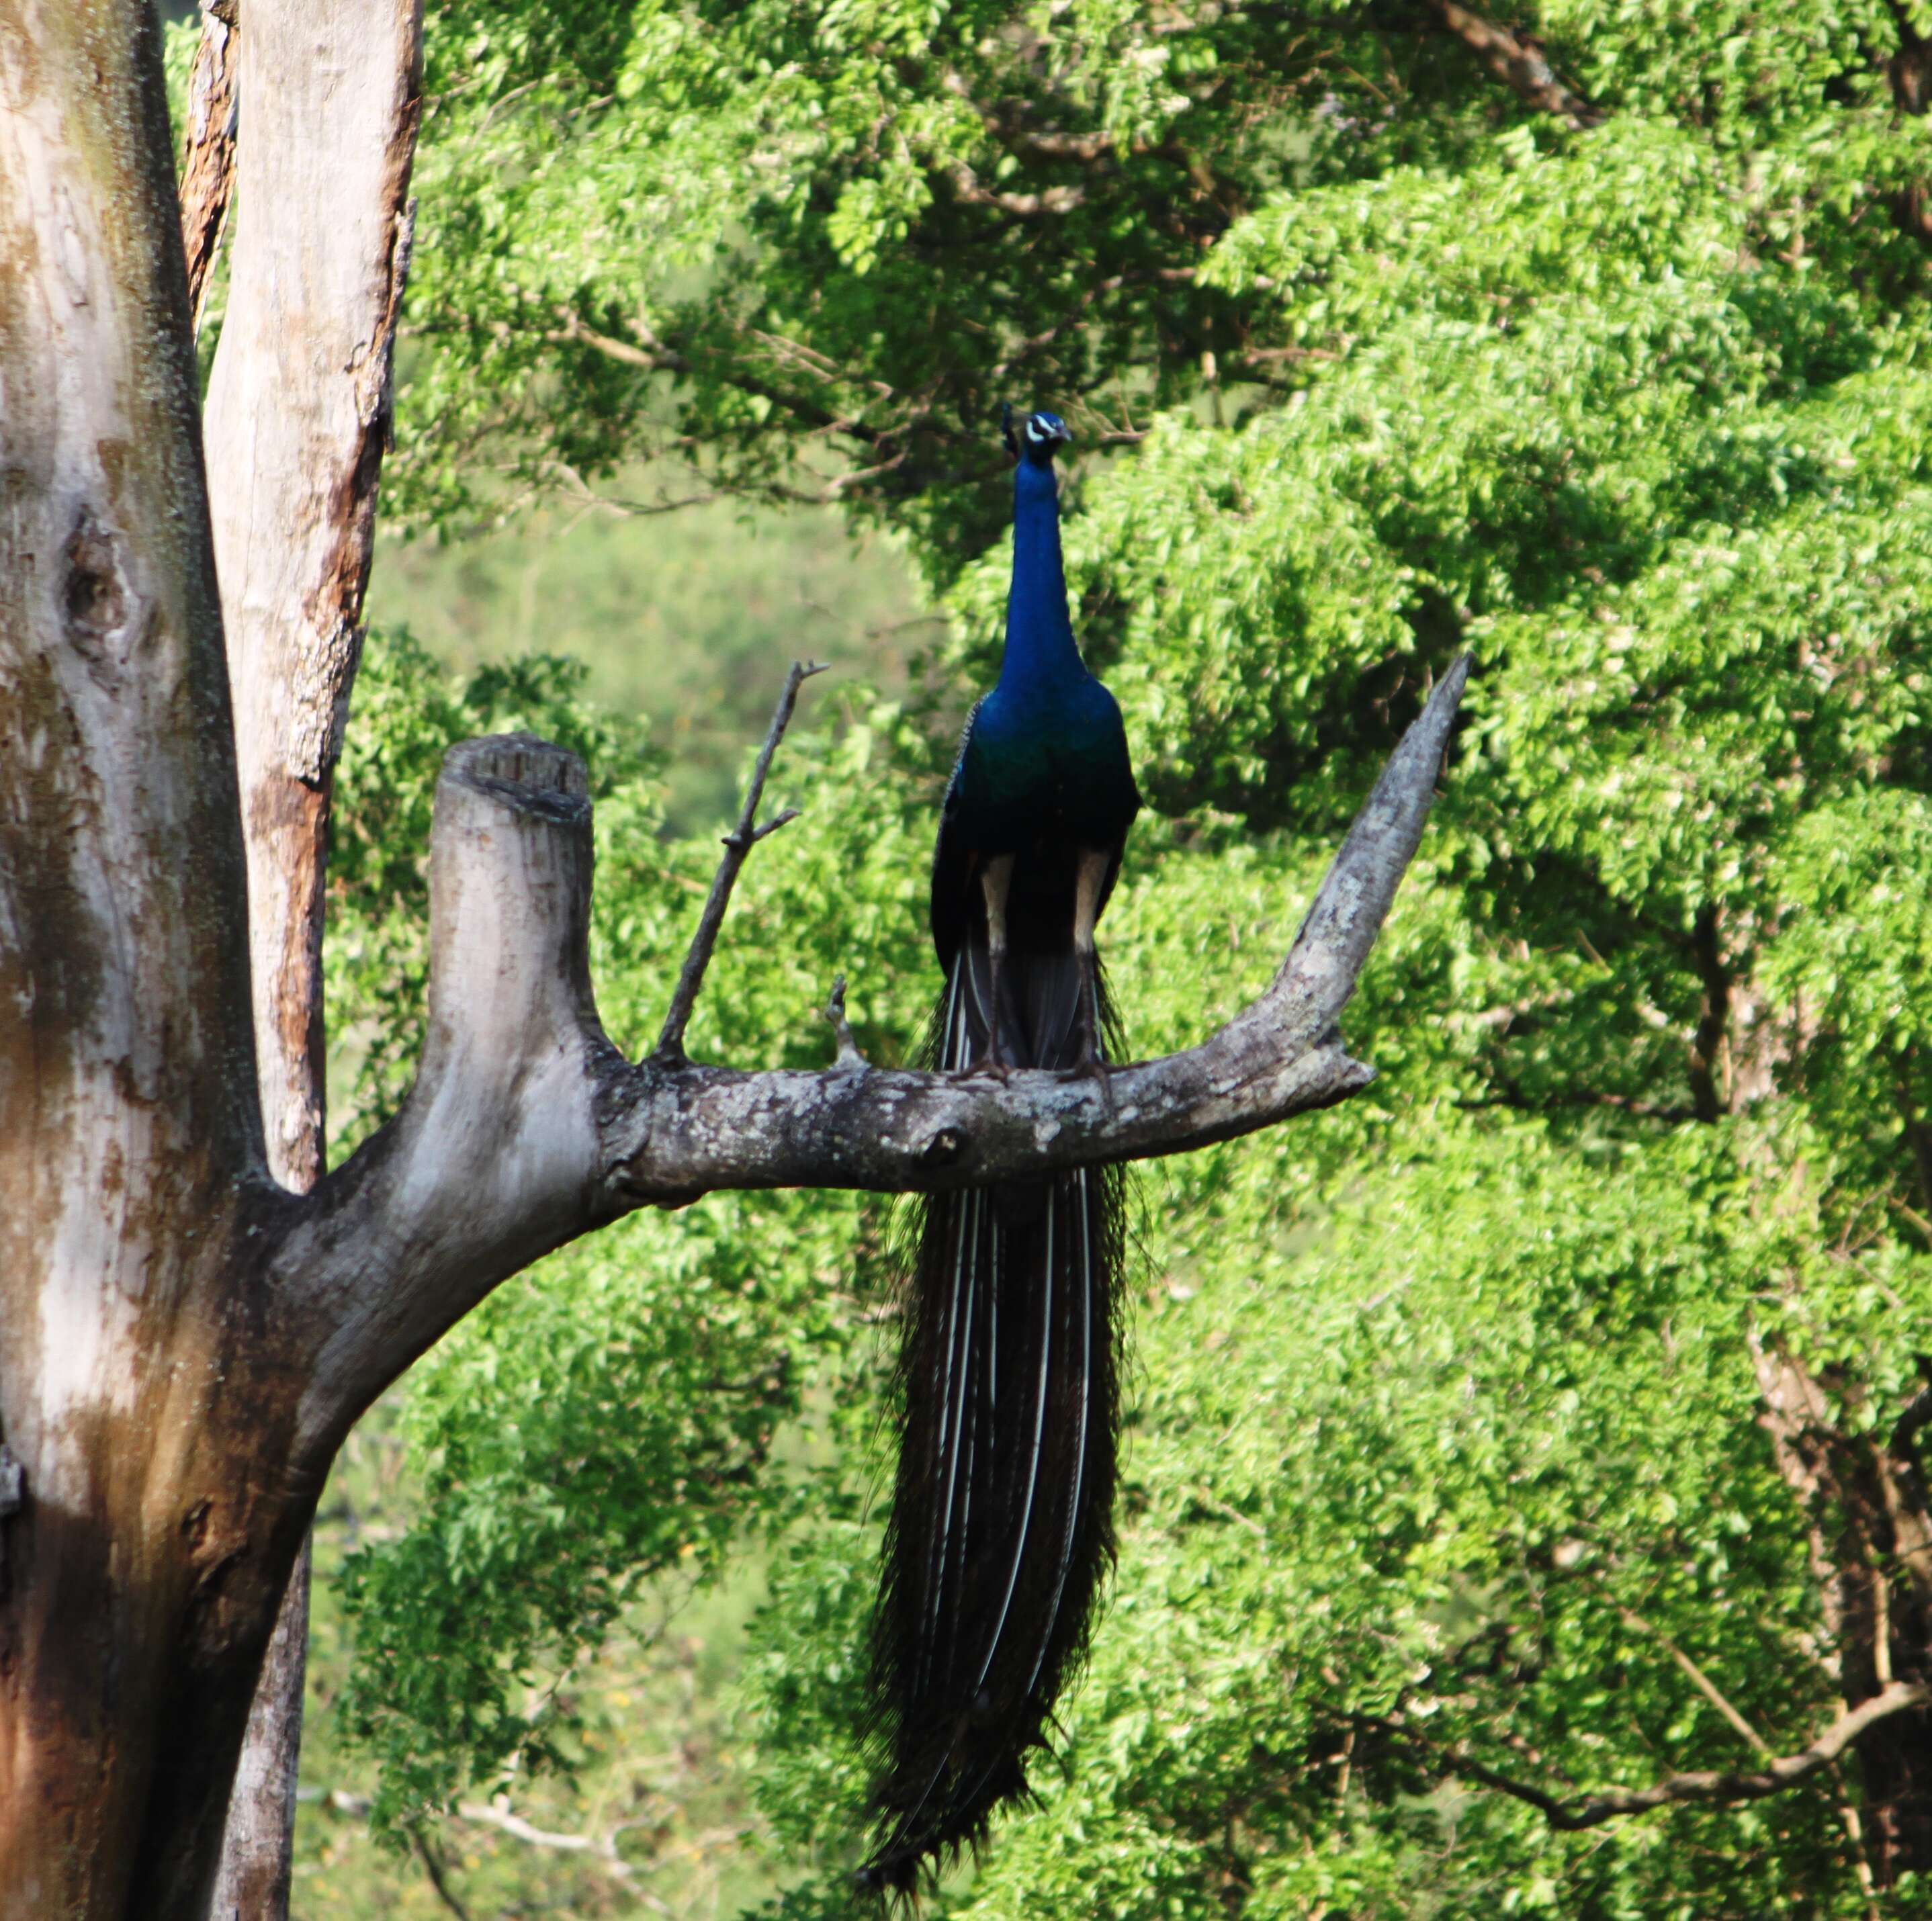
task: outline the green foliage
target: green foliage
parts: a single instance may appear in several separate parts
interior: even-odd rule
[[[170,118],[178,142],[186,126],[189,82],[200,36],[199,18],[190,15],[163,22],[163,58]]]
[[[778,1428],[848,1338],[854,1268],[878,1232],[876,1209],[859,1197],[717,1197],[674,1215],[640,1215],[557,1254],[494,1296],[412,1374],[404,1426],[424,1506],[406,1532],[351,1555],[343,1584],[358,1663],[341,1706],[346,1729],[382,1759],[378,1822],[406,1822],[506,1766],[555,1764],[563,1755],[555,1689],[655,1576],[704,1577],[748,1524],[779,1517],[788,1495],[763,1470]],[[577,664],[538,656],[451,682],[405,634],[383,634],[368,648],[341,772],[332,903],[330,987],[340,1021],[364,1048],[352,1113],[365,1128],[400,1091],[420,1043],[422,949],[431,773],[446,746],[476,732],[527,730],[573,747],[591,766],[599,847],[592,950],[606,1025],[634,1053],[649,1038],[710,876],[711,844],[665,842],[652,762],[630,729],[584,706]],[[918,1023],[919,969],[905,963],[919,891],[914,817],[881,818],[874,767],[904,730],[892,709],[854,710],[774,782],[774,800],[795,791],[807,814],[747,875],[688,1042],[695,1054],[772,1065],[824,1065],[831,1036],[814,1016],[838,967],[854,972],[850,1014],[865,1044],[882,1056]]]
[[[412,511],[459,517],[478,503],[468,459],[480,445],[508,450],[522,478],[602,472],[638,442],[687,449],[725,484],[782,493],[861,469],[842,494],[913,528],[941,572],[986,541],[1005,512],[990,421],[1016,383],[1090,404],[1079,418],[1092,424],[1190,391],[1203,351],[1240,357],[1244,328],[1224,295],[1196,279],[1197,261],[1248,199],[1291,175],[1316,136],[1288,116],[1351,82],[1310,53],[1301,22],[1271,8],[1170,19],[1164,10],[1096,0],[1048,9],[875,0],[829,7],[784,0],[687,6],[604,0],[536,16],[512,0],[434,10],[413,331],[419,345],[394,473]],[[1383,37],[1325,7],[1345,49],[1376,64]],[[1413,59],[1409,77],[1440,94]]]
[[[1054,1797],[974,1886],[972,1912],[1019,1915],[1050,1887],[1056,1913],[1201,1912],[1232,1877],[1260,1914],[1301,1914],[1325,1898],[1360,1914],[1480,1914],[1507,1890],[1510,1906],[1610,1915],[1776,1912],[1785,1889],[1810,1886],[1842,1843],[1828,1806],[1780,1807],[1768,1822],[1692,1813],[1585,1837],[1553,1837],[1528,1809],[1460,1794],[1399,1728],[1500,1759],[1535,1749],[1538,1779],[1646,1785],[1664,1752],[1740,1764],[1746,1751],[1647,1633],[1618,1611],[1661,1623],[1760,1726],[1801,1726],[1830,1702],[1826,1678],[1794,1664],[1811,1617],[1783,1571],[1804,1555],[1801,1532],[1750,1421],[1753,1383],[1737,1362],[1746,1300],[1711,1225],[1726,1176],[1722,1153],[1688,1140],[1672,1156],[1575,1155],[1518,1128],[1502,1140],[1466,1126],[1342,1211],[1318,1255],[1283,1264],[1175,1261],[1142,1321],[1144,1423],[1131,1467],[1137,1510],[1106,1647],[1079,1702],[1076,1792]],[[1079,1887],[1094,1857],[1154,1886]]]
[[[1922,322],[1892,310],[1888,291],[1923,271],[1894,229],[1855,247],[1878,178],[1922,163],[1922,138],[1798,98],[1816,79],[1766,58],[1791,92],[1735,119],[1620,115],[1590,135],[1458,128],[1454,166],[1402,154],[1366,178],[1296,183],[1232,226],[1203,270],[1282,343],[1296,391],[1232,427],[1191,407],[1160,415],[1135,457],[1088,478],[1070,554],[1084,632],[1124,703],[1148,790],[1178,826],[1110,915],[1110,955],[1138,1032],[1163,982],[1186,982],[1180,1035],[1194,1032],[1244,874],[1232,823],[1300,848],[1340,829],[1436,669],[1464,646],[1479,660],[1461,761],[1435,828],[1430,892],[1413,880],[1349,1029],[1385,1080],[1342,1113],[1175,1167],[1155,1209],[1119,1593],[1067,1725],[1072,1773],[1017,1821],[949,1911],[986,1915],[1558,1913],[1616,1916],[1868,1913],[1830,1796],[1670,1813],[1573,1837],[1456,1773],[1454,1754],[1560,1797],[1750,1758],[1683,1666],[1688,1659],[1779,1752],[1798,1749],[1837,1707],[1807,1528],[1836,1511],[1798,1499],[1762,1428],[1760,1354],[1787,1355],[1821,1386],[1838,1431],[1884,1431],[1917,1386],[1932,1304],[1912,1132],[1927,1095],[1914,1005],[1932,905],[1918,880],[1928,630]],[[956,587],[962,667],[991,670],[1006,579],[998,548]],[[765,1737],[820,1794],[782,1785],[768,1806],[838,1805],[821,1708]],[[1630,90],[1682,86],[1688,56]],[[782,1600],[764,1627],[790,1648]]]
[[[1126,708],[1153,812],[1138,829],[1106,930],[1109,960],[1138,1053],[1201,1035],[1266,980],[1339,833],[1428,685],[1456,651],[1478,668],[1452,776],[1424,853],[1346,1021],[1382,1078],[1334,1112],[1150,1172],[1119,1571],[1085,1684],[1064,1703],[1066,1770],[950,1881],[935,1911],[993,1917],[1905,1917],[1910,1881],[1868,1893],[1845,1812],[1877,1791],[1852,1757],[1801,1788],[1742,1807],[1679,1808],[1558,1833],[1478,1770],[1562,1799],[1798,1751],[1872,1670],[1832,1590],[1887,1582],[1900,1671],[1928,1658],[1926,1623],[1866,1474],[1932,1354],[1932,1100],[1918,1002],[1932,973],[1931,484],[1919,184],[1932,172],[1926,121],[1897,112],[1889,65],[1918,16],[1875,0],[1682,9],[1564,0],[1532,10],[1552,61],[1603,110],[1580,133],[1528,112],[1426,13],[1342,5],[1173,10],[1096,0],[1039,7],[588,4],[434,14],[418,324],[398,475],[412,511],[457,517],[495,498],[478,452],[538,483],[674,443],[722,484],[800,490],[816,461],[860,469],[842,491],[900,530],[946,592],[947,689],[990,671],[1006,585],[988,417],[1001,397],[1060,401],[1106,455],[1073,489],[1079,628]],[[721,1566],[749,1529],[773,1545],[738,1709],[773,1848],[800,1881],[769,1911],[793,1918],[856,1915],[856,1746],[885,1238],[880,1214],[844,1197],[718,1198],[548,1263],[459,1331],[412,1390],[426,1503],[402,1538],[368,1548],[351,1577],[364,1668],[355,1696],[397,1818],[561,1749],[528,1689],[586,1658],[640,1584]],[[583,742],[598,772],[598,988],[615,1035],[646,1039],[711,851],[665,837],[652,774],[554,666],[448,685],[393,644],[367,670],[346,771],[335,927],[339,1011],[361,1050],[368,1099],[392,1097],[411,1047],[428,767],[455,733],[515,721]],[[844,972],[875,1057],[910,1049],[932,982],[920,927],[942,740],[904,713],[855,702],[818,738],[787,747],[784,796],[805,817],[760,850],[700,1010],[698,1043],[735,1062],[826,1057],[812,1011]],[[1777,1428],[1781,1381],[1809,1395],[1804,1473]]]
[[[844,1215],[710,1205],[674,1232],[650,1221],[612,1233],[500,1293],[413,1378],[404,1431],[420,1473],[425,1512],[398,1541],[360,1550],[347,1564],[344,1592],[357,1638],[358,1665],[343,1708],[348,1731],[378,1751],[385,1764],[378,1818],[388,1821],[450,1798],[475,1770],[555,1762],[560,1754],[553,1690],[537,1683],[538,1663],[568,1674],[654,1576],[711,1575],[736,1530],[760,1510],[759,1472],[828,1335],[824,1257],[807,1266],[814,1242],[839,1250],[850,1229]]]
[[[420,1848],[439,1861],[446,1884],[472,1914],[562,1914],[598,1917],[627,1911],[640,1891],[680,1912],[729,1914],[772,1891],[776,1878],[740,1838],[759,1824],[723,1703],[746,1613],[762,1589],[762,1557],[742,1554],[721,1577],[698,1578],[683,1566],[646,1586],[597,1648],[587,1650],[567,1672],[541,1670],[522,1701],[562,1764],[544,1773],[508,1766],[490,1786],[540,1833],[589,1837],[592,1848],[568,1851],[530,1844],[490,1821],[481,1793],[464,1797],[467,1815],[412,1823],[406,1850],[371,1839],[368,1792],[379,1782],[374,1753],[345,1727],[341,1690],[350,1653],[340,1578],[345,1554],[392,1539],[421,1512],[422,1497],[398,1425],[394,1395],[361,1422],[338,1464],[318,1520],[302,1765],[305,1785],[298,1815],[293,1911],[304,1921],[436,1921],[451,1911],[425,1872]],[[601,1844],[614,1833],[620,1848],[614,1860]]]
[[[476,511],[480,449],[530,482],[602,474],[639,444],[680,450],[723,484],[782,494],[838,474],[842,499],[912,529],[935,576],[946,578],[998,532],[1004,506],[988,430],[999,401],[1051,395],[1090,439],[1131,439],[1146,408],[1192,400],[1208,355],[1237,421],[1307,384],[1300,337],[1220,265],[1220,243],[1289,190],[1378,185],[1406,166],[1451,178],[1504,121],[1520,144],[1532,132],[1458,43],[1402,12],[1326,0],[1294,7],[1169,9],[1129,0],[1070,0],[1048,7],[883,0],[836,7],[597,0],[537,14],[514,0],[449,0],[433,10],[410,386],[394,478],[410,511],[448,518]],[[1543,10],[1544,37],[1613,115],[1688,129],[1713,191],[1756,199],[1752,239],[1894,304],[1923,287],[1922,251],[1886,208],[1925,172],[1924,126],[1896,124],[1885,62],[1899,46],[1900,16],[1880,0],[1797,0],[1771,14],[1738,4],[1682,22],[1669,9],[1581,1]],[[1591,160],[1608,270],[1671,232],[1653,192]],[[1577,258],[1561,246],[1540,251],[1559,275]]]

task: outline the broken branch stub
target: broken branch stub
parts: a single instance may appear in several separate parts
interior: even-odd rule
[[[424,1071],[441,1077],[475,1074],[478,1060],[515,1070],[529,1048],[592,1032],[602,1039],[589,974],[587,946],[592,855],[587,772],[578,756],[528,735],[509,734],[462,742],[447,754],[436,792],[432,843],[430,1025]]]
[[[1194,1048],[1091,1076],[1018,1071],[1006,1078],[878,1069],[847,1051],[825,1071],[746,1071],[695,1064],[661,1048],[634,1065],[610,1047],[598,1023],[586,963],[592,847],[586,778],[575,757],[524,736],[471,742],[451,751],[439,789],[433,844],[430,1018],[419,1077],[402,1110],[302,1209],[275,1268],[321,1314],[327,1350],[300,1425],[315,1445],[331,1445],[364,1404],[495,1284],[566,1239],[640,1205],[682,1206],[712,1190],[814,1185],[900,1191],[968,1187],[1096,1163],[1168,1154],[1236,1136],[1344,1098],[1373,1077],[1344,1050],[1335,1026],[1419,840],[1467,673],[1459,661],[1399,747],[1318,893],[1282,969],[1260,999]]]
[[[502,1279],[608,1215],[597,1194],[597,1087],[625,1064],[602,1034],[590,981],[587,940],[592,856],[587,774],[578,756],[530,736],[512,734],[466,742],[448,751],[436,790],[430,862],[431,916],[428,1017],[417,1080],[400,1112],[344,1167],[328,1176],[298,1220],[274,1264],[308,1299],[325,1338],[298,1422],[299,1449],[326,1460],[353,1416],[389,1383],[398,1355],[405,1366]]]

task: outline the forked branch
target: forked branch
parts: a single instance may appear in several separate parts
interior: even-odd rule
[[[808,668],[794,668],[654,1051],[632,1065],[603,1035],[588,978],[590,818],[585,769],[573,755],[523,736],[471,742],[451,751],[438,790],[432,847],[430,1014],[418,1080],[400,1114],[292,1215],[274,1262],[278,1307],[299,1314],[313,1379],[302,1422],[304,1436],[326,1450],[373,1396],[497,1282],[560,1243],[640,1205],[682,1206],[713,1190],[824,1185],[898,1192],[981,1185],[1084,1165],[1172,1153],[1244,1134],[1347,1097],[1373,1077],[1345,1050],[1336,1026],[1419,842],[1468,670],[1455,662],[1393,756],[1319,889],[1281,968],[1262,996],[1198,1045],[1160,1059],[1075,1075],[1025,1070],[998,1079],[879,1068],[864,1061],[840,1026],[842,996],[830,1008],[840,1057],[830,1070],[749,1071],[689,1062],[681,1041],[738,872],[754,839],[764,781]]]

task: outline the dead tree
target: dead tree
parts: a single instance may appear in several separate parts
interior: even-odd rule
[[[827,1071],[749,1073],[690,1062],[677,1046],[629,1063],[599,1028],[586,961],[592,840],[584,768],[567,753],[523,736],[469,742],[448,757],[433,831],[430,1021],[418,1081],[400,1113],[347,1163],[319,1179],[319,1104],[292,1129],[306,1082],[274,1077],[317,1056],[315,1002],[282,990],[313,963],[320,818],[361,589],[313,601],[309,634],[223,629],[254,564],[204,475],[186,279],[152,12],[145,0],[0,0],[0,1921],[199,1921],[211,1900],[237,1758],[277,1612],[335,1449],[369,1401],[493,1287],[544,1252],[640,1205],[679,1206],[712,1188],[814,1185],[897,1191],[971,1185],[1227,1138],[1343,1098],[1367,1080],[1335,1026],[1419,836],[1462,683],[1453,673],[1391,761],[1266,993],[1198,1047],[1093,1079],[945,1077],[872,1068],[847,1049]],[[387,284],[367,280],[357,295],[394,300],[406,166],[392,170]],[[218,370],[208,439],[218,464],[235,458]],[[250,856],[266,836],[302,851],[260,881]],[[244,223],[250,21],[241,22]],[[337,508],[366,511],[353,462]]]

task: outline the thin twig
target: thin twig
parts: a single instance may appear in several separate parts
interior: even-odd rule
[[[1594,1575],[1586,1577],[1606,1596],[1625,1624],[1655,1640],[1698,1690],[1743,1740],[1761,1755],[1769,1758],[1772,1749],[1742,1713],[1717,1686],[1697,1662],[1652,1622],[1610,1594],[1606,1584]],[[1889,1674],[1880,1676],[1882,1680],[1889,1682]]]
[[[1264,1542],[1268,1539],[1267,1529],[1252,1518],[1213,1494],[1204,1483],[1186,1491],[1200,1506],[1222,1518],[1238,1525]],[[1351,1739],[1354,1731],[1350,1730]]]
[[[1414,1284],[1418,1277],[1412,1273],[1355,1305],[1352,1311],[1356,1318],[1365,1317],[1400,1296]]]
[[[458,1817],[467,1822],[491,1827],[527,1845],[556,1851],[587,1854],[598,1859],[616,1878],[628,1881],[635,1871],[618,1853],[616,1845],[616,1830],[602,1839],[586,1835],[561,1833],[542,1829],[506,1807],[467,1801],[458,1804]]]
[[[760,827],[754,825],[772,760],[794,711],[799,689],[805,680],[825,670],[826,663],[793,663],[754,766],[737,825],[723,840],[724,849],[652,1057],[661,1064],[684,1060],[684,1036],[739,874],[753,845],[797,817],[796,809],[787,809]]]
[[[857,1047],[848,1019],[845,1003],[846,978],[842,974],[836,977],[824,1017],[833,1028],[837,1050],[834,1070],[866,1070],[870,1065]]]
[[[458,1921],[472,1921],[468,1911],[446,1882],[442,1866],[424,1833],[419,1829],[412,1830],[412,1839],[435,1892]]]

